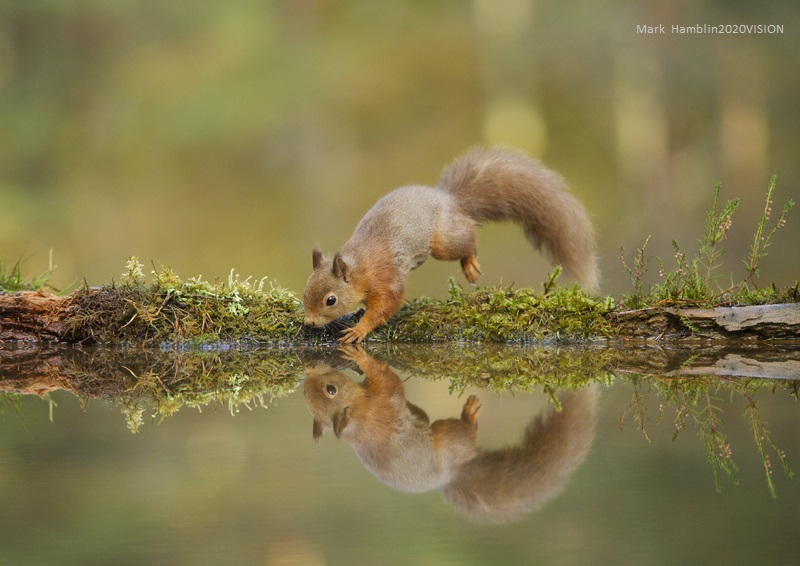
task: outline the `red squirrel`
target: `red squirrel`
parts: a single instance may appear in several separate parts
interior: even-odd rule
[[[561,411],[548,410],[529,421],[518,445],[492,450],[479,449],[477,445],[478,416],[481,406],[476,395],[470,395],[464,402],[460,417],[430,421],[426,412],[406,399],[404,382],[394,371],[356,346],[348,345],[341,348],[342,357],[356,362],[365,375],[363,382],[358,383],[345,374],[321,363],[307,365],[304,386],[305,401],[313,417],[313,437],[317,442],[325,430],[332,430],[335,436],[352,447],[365,467],[379,480],[397,490],[415,493],[441,489],[446,500],[458,510],[474,520],[488,522],[506,522],[520,519],[541,506],[560,492],[570,476],[585,459],[593,440],[598,389],[594,384],[577,393],[566,393],[560,397]]]
[[[498,148],[472,149],[445,168],[437,187],[416,185],[400,187],[381,198],[362,218],[351,237],[332,258],[324,256],[318,246],[312,252],[313,270],[304,289],[305,325],[321,327],[346,314],[363,302],[367,309],[357,325],[342,331],[341,340],[346,343],[362,341],[370,331],[384,324],[403,305],[406,276],[430,257],[445,261],[459,260],[466,279],[473,284],[481,272],[477,258],[476,225],[484,221],[512,221],[521,224],[528,239],[536,249],[544,248],[566,271],[592,292],[596,292],[599,278],[592,222],[580,202],[566,191],[563,178],[537,161],[518,152]]]

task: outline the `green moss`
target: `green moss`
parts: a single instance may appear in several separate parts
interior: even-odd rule
[[[152,271],[153,281],[146,283],[138,260],[131,258],[122,284],[108,286],[98,289],[85,289],[76,293],[72,314],[68,320],[68,332],[74,340],[89,340],[99,342],[129,342],[199,344],[247,340],[271,344],[279,344],[294,341],[302,330],[302,304],[291,292],[263,279],[256,281],[241,278],[232,271],[226,283],[211,283],[194,277],[184,281],[167,267]]]
[[[183,280],[167,267],[152,271],[152,280],[147,283],[138,259],[131,258],[121,284],[75,292],[66,323],[68,338],[74,341],[127,344],[138,343],[158,344],[165,343],[197,345],[211,343],[241,341],[263,344],[302,344],[333,343],[339,336],[335,326],[356,321],[356,316],[321,330],[303,326],[303,304],[294,294],[265,280],[242,279],[232,271],[226,282],[212,283],[195,278]],[[370,333],[368,340],[375,342],[486,341],[499,342],[570,341],[611,336],[611,330],[604,315],[613,309],[613,299],[596,299],[575,285],[541,294],[529,289],[488,287],[466,292],[451,280],[449,298],[440,300],[423,297],[409,302],[382,328]]]
[[[412,301],[402,308],[385,327],[371,333],[369,339],[375,341],[406,342],[480,341],[501,342],[558,341],[580,340],[611,336],[611,331],[604,315],[613,309],[613,300],[593,297],[577,286],[561,288],[546,294],[541,294],[529,289],[486,287],[467,293],[451,279],[449,297],[442,300],[423,298]]]

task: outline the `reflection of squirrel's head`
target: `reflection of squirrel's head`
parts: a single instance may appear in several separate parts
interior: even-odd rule
[[[317,442],[325,429],[331,429],[338,438],[347,425],[352,415],[353,407],[364,395],[363,389],[360,385],[343,373],[336,370],[324,363],[316,363],[306,367],[306,376],[304,384],[304,394],[308,408],[313,417],[313,438]]]

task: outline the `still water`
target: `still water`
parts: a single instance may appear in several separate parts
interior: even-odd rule
[[[798,375],[792,373],[800,354],[790,347],[768,361],[756,359],[745,366],[786,370],[767,379],[718,370],[741,353],[722,353],[723,363],[693,353],[676,366],[665,349],[639,351],[634,358],[651,361],[634,372],[625,355],[602,348],[487,347],[367,348],[307,352],[220,347],[209,351],[6,348],[0,349],[0,385],[3,391],[0,443],[0,554],[3,564],[765,564],[796,564],[800,558],[800,478],[788,478],[780,458],[793,470],[800,470]],[[697,376],[686,359],[699,360],[714,376]],[[477,419],[477,453],[471,447]]]

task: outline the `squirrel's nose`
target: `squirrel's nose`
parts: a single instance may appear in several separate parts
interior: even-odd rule
[[[304,319],[304,323],[306,326],[317,327],[317,325],[313,319],[309,317],[305,317]]]

